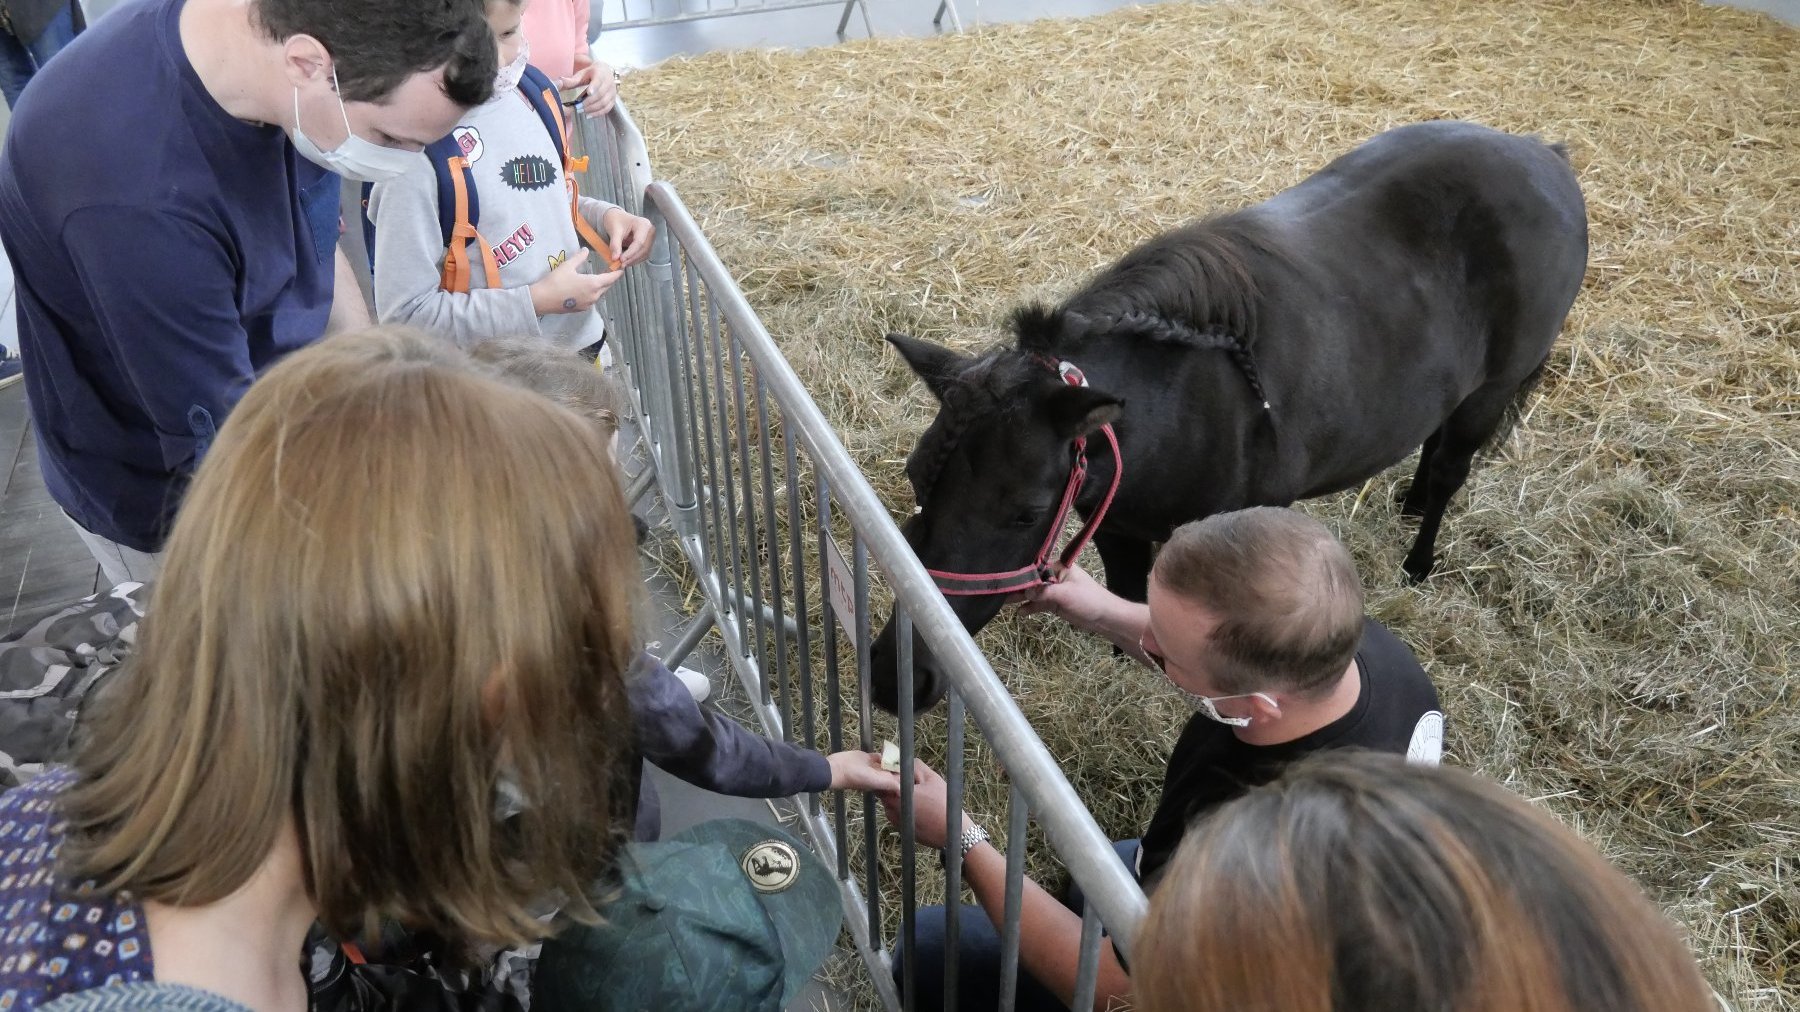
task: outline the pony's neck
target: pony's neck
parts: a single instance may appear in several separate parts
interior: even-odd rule
[[[1064,304],[1063,311],[1094,319],[1093,333],[1105,331],[1104,320],[1136,319],[1131,329],[1155,331],[1159,323],[1167,326],[1173,339],[1181,339],[1175,331],[1200,332],[1223,328],[1249,343],[1254,337],[1259,299],[1255,267],[1268,255],[1269,239],[1256,220],[1242,215],[1231,215],[1199,222],[1164,234],[1133,250]]]

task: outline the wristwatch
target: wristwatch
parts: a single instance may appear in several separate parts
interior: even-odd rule
[[[990,838],[987,832],[978,824],[971,821],[968,827],[963,830],[958,839],[959,855],[964,858],[978,844],[990,842]]]

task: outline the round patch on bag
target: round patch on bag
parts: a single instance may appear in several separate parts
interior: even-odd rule
[[[745,853],[741,863],[742,869],[755,889],[763,893],[779,893],[789,888],[798,877],[800,867],[797,853],[791,845],[778,840],[767,840],[758,844]]]

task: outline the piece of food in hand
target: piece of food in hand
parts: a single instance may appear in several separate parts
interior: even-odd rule
[[[899,746],[891,740],[884,740],[883,748],[881,756],[881,768],[887,771],[898,773],[901,768],[901,759]]]

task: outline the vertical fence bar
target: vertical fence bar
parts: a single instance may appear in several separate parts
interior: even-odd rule
[[[1101,922],[1096,908],[1089,902],[1084,905],[1075,990],[1070,1008],[1074,1010],[1092,1009],[1096,998],[1099,952],[1101,941]]]
[[[1012,1012],[1016,1007],[1019,967],[1019,953],[1024,871],[1024,854],[1029,816],[1028,801],[1015,783],[1010,791],[1003,920],[1001,928],[1002,948],[999,1009],[1003,1012]]]
[[[765,703],[770,700],[772,688],[766,666],[765,622],[761,557],[761,527],[758,520],[751,452],[752,437],[748,420],[748,401],[750,389],[745,383],[741,347],[733,338],[729,343],[737,422],[736,429],[740,462],[741,498],[743,505],[743,526],[746,536],[746,553],[745,564],[748,569],[751,595],[745,647],[747,652],[755,655],[759,684],[758,698]],[[754,633],[754,640],[748,640],[749,631]]]
[[[787,630],[780,532],[780,519],[774,491],[774,468],[764,381],[758,371],[755,378],[755,396],[758,421],[758,441],[762,468],[764,513],[768,524],[768,554],[775,644],[775,680],[782,716],[783,741],[792,742],[794,721],[789,678],[789,638]],[[795,515],[789,518],[790,531],[800,519]],[[806,616],[800,611],[796,624],[803,624]],[[772,698],[765,692],[764,703],[772,703]],[[797,479],[790,473],[787,480],[791,483]]]
[[[961,845],[958,839],[955,845],[945,848],[946,885],[945,890],[946,933],[943,1001],[945,1012],[956,1012],[958,978],[960,971],[960,925],[963,860]],[[946,817],[947,835],[960,833],[963,817],[965,757],[964,750],[965,712],[960,694],[953,687],[948,694],[946,722]]]
[[[896,627],[899,742],[901,775],[900,810],[902,917],[900,944],[909,957],[904,960],[902,997],[904,1012],[913,1012],[917,1002],[916,971],[918,949],[916,933],[916,850],[914,783],[911,774],[915,760],[915,735],[913,648],[911,619],[903,608],[897,606],[891,615]],[[958,849],[952,840],[947,850]]]
[[[829,587],[821,587],[827,613],[823,620],[826,671],[828,680],[827,703],[827,725],[830,753],[843,751],[842,689],[839,658],[837,622],[833,622],[835,607],[831,602]],[[832,508],[828,478],[820,473],[817,480],[818,546],[821,570],[826,574],[822,579],[829,580],[830,565]],[[850,876],[847,800],[843,792],[833,792],[836,836],[839,842],[838,869],[840,879],[848,880]],[[873,944],[879,947],[879,935],[875,934]]]
[[[642,374],[632,376],[640,385],[641,424],[650,435],[651,457],[658,469],[659,485],[679,529],[681,516],[690,516],[698,501],[697,443],[687,405],[691,405],[691,390],[685,384],[685,372],[677,377],[678,364],[670,353],[670,340],[642,342],[648,352]],[[685,350],[688,338],[680,320],[680,292],[685,272],[677,269],[674,245],[668,235],[666,219],[661,209],[653,206],[645,209],[656,230],[649,262],[652,296],[663,333]],[[658,457],[659,442],[667,440],[667,452]],[[678,402],[678,392],[687,390],[688,398]]]
[[[805,527],[799,492],[800,472],[793,434],[790,428],[783,424],[782,431],[787,478],[790,554],[793,570],[795,613],[798,618],[796,635],[799,664],[798,677],[804,747],[817,748],[818,744],[812,683],[813,673],[811,654],[811,613],[808,606],[803,540]],[[820,798],[815,793],[810,801],[813,814],[820,812]],[[823,617],[826,625],[824,635],[830,637],[830,618],[828,614]],[[818,568],[822,572],[825,564],[822,555]]]
[[[724,553],[724,523],[721,512],[720,466],[718,460],[718,445],[714,436],[715,414],[712,404],[712,390],[707,381],[708,359],[702,300],[692,274],[692,261],[684,258],[684,273],[689,310],[688,326],[692,334],[691,363],[693,386],[699,391],[698,403],[701,425],[696,427],[702,438],[698,447],[701,471],[702,525],[705,531],[703,559],[708,573],[699,574],[702,580],[719,570],[719,559]],[[706,513],[710,513],[710,525],[704,521]]]
[[[676,529],[683,537],[692,537],[703,567],[709,563],[712,553],[707,524],[708,498],[704,445],[710,445],[710,436],[703,442],[703,425],[708,415],[698,407],[705,388],[696,389],[694,362],[699,343],[697,334],[692,333],[692,317],[681,308],[693,303],[687,260],[678,253],[671,289],[674,311],[679,322],[676,348],[665,348],[651,353],[668,361],[664,371],[670,377],[672,397],[680,396],[679,410],[686,439],[677,439],[678,453],[686,456],[689,480],[687,501],[676,510]]]
[[[725,539],[728,545],[728,571],[717,571],[722,595],[728,600],[731,614],[736,621],[741,645],[748,639],[745,600],[743,591],[741,543],[739,533],[735,470],[730,443],[732,430],[730,400],[726,387],[724,355],[716,303],[708,299],[706,331],[711,357],[711,370],[721,441],[718,449],[723,467],[717,477],[724,496]]]
[[[853,590],[855,621],[855,641],[858,681],[860,748],[866,752],[874,750],[871,698],[870,626],[867,548],[859,532],[852,528],[853,562]],[[865,792],[863,798],[866,874],[871,938],[879,945],[882,938],[880,916],[878,822],[874,794]]]

